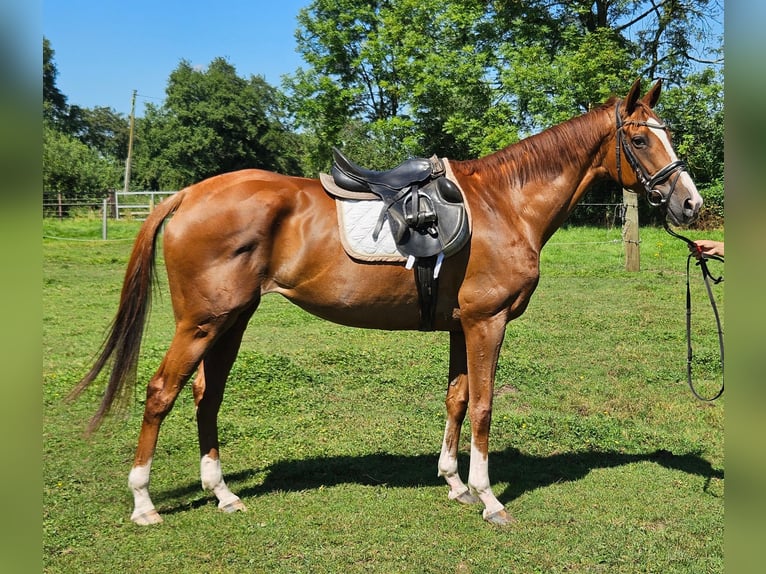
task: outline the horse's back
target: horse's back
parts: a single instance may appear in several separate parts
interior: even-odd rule
[[[214,176],[194,184],[180,191],[183,196],[181,203],[166,227],[165,236],[166,245],[179,241],[184,243],[201,241],[223,247],[227,238],[231,238],[235,243],[247,240],[244,236],[261,229],[266,220],[287,215],[295,210],[297,205],[310,203],[313,210],[331,215],[332,203],[323,191],[318,180],[289,176],[258,169],[247,169]]]
[[[211,177],[196,183],[184,189],[185,196],[182,207],[177,213],[192,209],[207,209],[218,212],[229,210],[242,211],[249,202],[263,201],[265,197],[281,197],[286,203],[299,194],[310,194],[319,197],[326,195],[323,191],[319,180],[286,175],[261,169],[246,169],[227,173]]]

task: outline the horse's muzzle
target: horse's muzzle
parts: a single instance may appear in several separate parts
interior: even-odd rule
[[[674,225],[686,225],[690,224],[696,220],[703,202],[702,198],[697,193],[697,197],[688,197],[681,201],[681,197],[675,197],[669,202],[665,204],[666,218]]]

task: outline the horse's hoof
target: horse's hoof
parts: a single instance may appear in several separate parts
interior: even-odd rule
[[[140,515],[132,516],[131,515],[131,519],[135,524],[144,526],[145,525],[149,525],[162,523],[164,521],[160,515],[155,509],[152,509]]]
[[[514,522],[514,518],[507,512],[505,508],[502,508],[494,513],[486,514],[486,509],[483,517],[486,521],[492,524],[500,526],[507,526]]]
[[[479,498],[469,490],[466,490],[461,493],[451,498],[452,498],[462,504],[468,505],[472,505],[477,504],[481,502]]]
[[[247,511],[246,505],[238,498],[233,501],[229,503],[219,507],[222,511],[226,513],[243,512]]]

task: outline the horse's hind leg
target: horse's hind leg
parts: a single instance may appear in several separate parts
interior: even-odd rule
[[[230,491],[223,478],[219,453],[219,443],[217,419],[224,392],[225,384],[236,357],[249,319],[257,306],[257,302],[250,310],[242,313],[236,321],[215,343],[206,354],[199,369],[199,373],[193,384],[194,397],[197,410],[197,421],[200,451],[200,475],[203,489],[213,491],[219,502],[218,507],[225,512],[245,511],[246,507],[237,496]]]
[[[137,524],[153,524],[163,521],[153,505],[148,491],[152,461],[156,448],[160,425],[172,408],[180,391],[189,379],[210,347],[217,340],[217,335],[228,328],[227,317],[223,316],[213,321],[179,320],[176,326],[176,331],[170,346],[157,371],[147,386],[145,409],[133,466],[128,479],[128,484],[134,495],[134,510],[130,518]]]
[[[438,475],[444,477],[450,489],[449,498],[465,504],[474,504],[480,501],[463,482],[458,473],[458,449],[461,430],[466,413],[468,404],[467,356],[464,334],[460,332],[450,332],[450,354],[449,383],[446,399],[447,420],[441,452],[438,464]]]

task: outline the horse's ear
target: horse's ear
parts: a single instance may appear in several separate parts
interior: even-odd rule
[[[627,113],[630,114],[633,112],[636,103],[640,94],[640,86],[641,82],[639,77],[633,84],[625,99],[625,108]]]
[[[652,87],[643,98],[642,101],[647,104],[649,108],[653,108],[658,101],[660,96],[661,90],[661,84],[662,82],[660,78]]]

